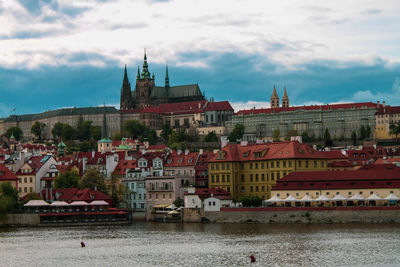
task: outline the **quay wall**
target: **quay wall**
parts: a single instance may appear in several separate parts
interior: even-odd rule
[[[333,208],[225,208],[218,212],[205,211],[205,217],[208,221],[218,223],[260,223],[283,224],[299,223],[299,224],[322,223],[400,223],[400,207],[345,207],[341,208],[337,207]]]
[[[25,213],[27,214],[22,213],[18,213],[16,214],[8,214],[2,218],[0,220],[0,226],[5,225],[28,226],[36,226],[40,225],[40,218],[39,214]]]

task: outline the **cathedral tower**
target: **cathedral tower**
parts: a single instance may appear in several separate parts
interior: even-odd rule
[[[286,87],[284,89],[284,94],[282,100],[282,107],[289,107],[289,99],[287,94]]]
[[[136,107],[144,107],[152,104],[150,97],[152,90],[155,86],[155,82],[154,73],[151,77],[149,70],[148,69],[147,56],[145,51],[144,55],[144,59],[143,68],[141,74],[139,74],[139,69],[138,71],[138,75],[136,81],[136,87],[135,91],[136,95]]]
[[[271,97],[270,104],[271,108],[279,108],[279,101],[280,103],[279,97],[276,90],[275,85],[274,86],[273,93]]]
[[[125,66],[123,82],[121,90],[120,105],[120,109],[123,110],[131,109],[133,108],[133,104],[131,92],[131,86],[128,77],[127,73],[126,64]]]

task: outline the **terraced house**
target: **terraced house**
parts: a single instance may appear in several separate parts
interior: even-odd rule
[[[296,141],[281,142],[258,144],[254,144],[248,145],[245,141],[240,144],[228,144],[215,154],[208,164],[209,180],[209,188],[221,188],[229,192],[234,199],[238,199],[245,196],[257,196],[263,199],[268,199],[271,195],[271,187],[281,178],[294,171],[314,171],[327,170],[327,157],[306,144]]]

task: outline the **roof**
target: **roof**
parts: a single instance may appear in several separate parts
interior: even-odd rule
[[[90,202],[94,200],[104,200],[110,203],[112,198],[102,192],[97,190],[93,190],[89,188],[85,188],[81,190],[77,188],[61,188],[57,189],[53,189],[53,195],[59,195],[58,200],[61,201],[71,202],[76,200]]]
[[[203,200],[212,196],[215,197],[224,196],[229,197],[224,199],[232,199],[228,196],[230,196],[230,193],[220,188],[196,188],[194,194],[190,194],[186,192],[185,195],[198,195],[201,200]]]
[[[228,101],[220,101],[218,102],[207,102],[207,104],[205,110],[206,111],[215,111],[213,110],[222,111],[232,111],[234,110]]]
[[[326,156],[308,145],[297,141],[288,141],[284,142],[279,142],[260,144],[253,144],[245,145],[230,143],[222,149],[210,159],[210,162],[217,162],[246,161],[257,161],[271,159],[291,159],[295,158],[302,159],[300,158],[313,159],[326,159]]]
[[[395,106],[393,107],[389,105],[385,106],[381,106],[383,105],[379,106],[379,110],[376,113],[376,115],[389,114],[395,114],[400,113],[400,106]]]
[[[316,105],[307,106],[287,107],[271,108],[259,109],[241,110],[236,113],[236,115],[246,115],[267,114],[285,112],[291,112],[299,110],[312,110],[319,111],[317,110],[326,111],[342,109],[350,109],[373,108],[377,108],[378,104],[370,102],[363,102],[361,103],[354,103],[338,104]]]
[[[34,114],[18,115],[12,115],[5,119],[5,121],[31,121],[41,119],[54,117],[59,116],[66,116],[81,115],[98,114],[102,114],[104,113],[109,114],[118,113],[119,111],[114,107],[88,107],[80,108],[75,107],[71,108],[66,108]]]
[[[120,175],[124,175],[126,174],[126,170],[131,169],[135,169],[137,166],[137,161],[135,160],[120,160],[114,170],[113,174]]]
[[[199,152],[190,152],[186,154],[184,153],[179,154],[175,152],[173,152],[168,156],[164,165],[164,167],[180,167],[195,166]]]
[[[339,189],[364,188],[387,188],[400,187],[400,169],[392,165],[390,166],[385,166],[378,168],[370,167],[372,168],[363,168],[356,170],[334,171],[324,171],[302,172],[292,172],[281,179],[277,181],[276,185],[272,187],[272,190],[306,190]]]
[[[6,165],[0,164],[0,181],[14,181],[18,180],[18,177],[5,166]]]
[[[176,115],[181,114],[186,114],[199,113],[203,112],[203,109],[207,102],[206,100],[201,100],[197,101],[193,101],[176,103],[160,104],[159,107],[163,114],[168,115],[172,114]]]

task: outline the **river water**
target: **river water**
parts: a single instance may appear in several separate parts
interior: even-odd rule
[[[357,225],[353,224],[341,225],[279,225],[257,224],[203,224],[141,223],[125,226],[62,227],[6,229],[0,230],[0,266],[70,266],[74,267],[89,266],[400,266],[400,225]],[[257,260],[256,264],[250,264],[249,254],[254,254]],[[80,246],[80,241],[85,241],[85,249]]]

